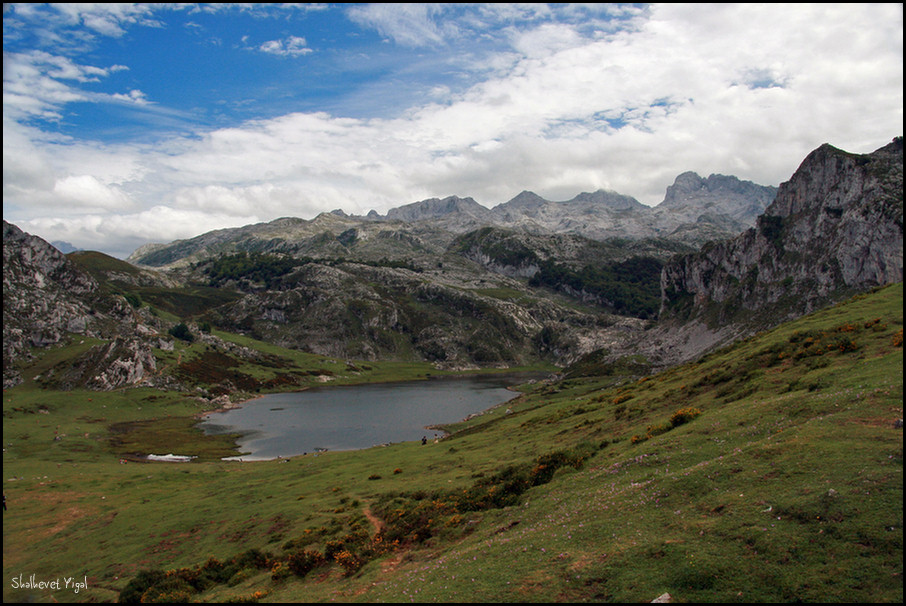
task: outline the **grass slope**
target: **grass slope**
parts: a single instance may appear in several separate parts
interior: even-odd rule
[[[902,284],[865,295],[718,351],[696,362],[649,377],[572,375],[561,383],[528,385],[524,396],[454,428],[454,435],[428,447],[416,443],[258,463],[220,462],[225,443],[193,434],[186,419],[198,410],[197,402],[183,395],[138,389],[112,393],[57,393],[24,385],[4,392],[4,492],[11,507],[4,514],[4,601],[114,600],[129,586],[147,599],[218,601],[649,601],[667,591],[678,601],[902,601],[902,430],[893,424],[902,417]],[[149,436],[169,431],[194,443],[200,459],[188,464],[120,464],[116,430],[123,424],[155,418],[167,425],[149,425]],[[16,577],[48,582],[87,578],[87,589],[13,588]]]

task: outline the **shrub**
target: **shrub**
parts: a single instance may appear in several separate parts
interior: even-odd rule
[[[193,588],[184,580],[178,577],[168,577],[148,588],[142,595],[140,601],[143,603],[188,603],[195,592]]]
[[[335,554],[334,557],[335,561],[344,569],[346,575],[349,576],[353,574],[363,566],[365,562],[351,551],[343,550]]]
[[[261,569],[266,567],[267,561],[267,555],[259,550],[260,549],[253,548],[233,558],[233,562],[241,569],[248,568],[252,568]]]
[[[649,439],[658,435],[665,433],[675,426],[671,424],[650,425],[646,429],[646,439]]]
[[[614,405],[618,405],[631,399],[634,397],[632,393],[624,393],[613,398],[612,402]]]
[[[292,573],[292,571],[287,564],[282,561],[276,561],[271,568],[271,579],[274,581],[282,581],[289,577]]]
[[[693,407],[685,407],[674,412],[670,419],[670,425],[673,427],[677,427],[690,421],[699,416],[702,412],[698,409]]]
[[[288,554],[285,558],[285,564],[293,574],[300,577],[304,577],[313,569],[324,564],[326,561],[323,555],[319,552],[311,550],[303,550]]]
[[[120,593],[118,598],[118,602],[123,603],[136,603],[140,602],[144,593],[150,588],[167,577],[163,570],[143,570],[127,583]]]
[[[185,323],[178,323],[167,332],[174,337],[191,343],[194,341],[194,337],[189,329]]]

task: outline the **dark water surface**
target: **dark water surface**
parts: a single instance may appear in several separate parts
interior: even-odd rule
[[[435,379],[423,381],[316,388],[296,393],[269,394],[245,403],[239,408],[209,415],[199,426],[206,434],[243,433],[238,442],[242,460],[261,460],[292,456],[324,450],[354,450],[392,442],[420,440],[425,435],[432,441],[435,431],[424,428],[429,425],[457,422],[471,414],[481,412],[507,401],[520,394],[505,387],[526,382],[530,377],[509,375]]]

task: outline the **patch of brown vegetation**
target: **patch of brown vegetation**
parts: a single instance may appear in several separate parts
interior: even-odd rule
[[[179,363],[173,374],[180,380],[192,383],[202,383],[224,387],[221,391],[225,393],[230,390],[225,385],[232,385],[234,389],[249,391],[255,389],[260,384],[257,380],[250,376],[234,369],[242,364],[233,357],[214,351],[204,351],[198,356],[188,361]],[[212,388],[212,392],[217,391]]]
[[[24,524],[24,532],[29,536],[29,542],[51,537],[60,533],[84,519],[96,517],[98,513],[97,508],[73,503],[84,498],[87,494],[73,491],[66,492],[42,493],[26,493],[17,495],[15,503],[10,505],[29,512],[30,514]]]

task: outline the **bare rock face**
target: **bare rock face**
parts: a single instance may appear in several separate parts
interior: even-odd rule
[[[156,362],[149,344],[142,339],[135,337],[130,338],[116,337],[108,343],[91,348],[74,362],[57,369],[52,369],[39,379],[42,384],[58,389],[68,390],[82,388],[98,391],[107,391],[140,384],[151,376],[156,369]]]
[[[41,239],[22,232],[19,228],[3,221],[3,364],[4,389],[19,382],[18,375],[13,366],[13,360],[30,358],[30,348],[44,346],[59,342],[67,332],[86,333],[91,319],[91,311],[83,297],[97,291],[97,283],[87,275],[72,268],[62,253]]]
[[[903,142],[900,136],[890,144],[870,154],[860,155],[845,152],[825,144],[809,154],[789,181],[780,186],[776,198],[753,227],[732,240],[705,245],[700,252],[680,257],[664,267],[661,282],[662,292],[661,321],[709,327],[715,335],[719,326],[727,334],[763,329],[810,312],[819,307],[873,287],[903,281]]]
[[[41,239],[23,232],[16,226],[3,221],[3,372],[4,388],[12,387],[21,381],[15,361],[31,359],[31,348],[45,347],[59,343],[72,334],[104,338],[135,331],[136,323],[132,310],[122,298],[102,295],[95,279],[77,268],[57,249]]]

